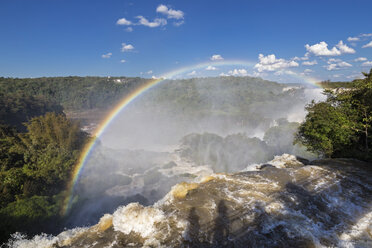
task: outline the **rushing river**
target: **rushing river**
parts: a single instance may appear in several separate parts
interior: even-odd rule
[[[96,226],[67,230],[56,236],[38,235],[28,240],[20,234],[13,235],[13,240],[7,244],[12,247],[372,247],[372,165],[357,161],[342,159],[333,160],[299,161],[293,156],[284,154],[265,164],[248,166],[244,171],[232,174],[212,174],[192,183],[182,183],[175,185],[166,196],[151,206],[143,206],[137,203],[132,203],[118,208],[112,215],[108,214],[104,215]]]

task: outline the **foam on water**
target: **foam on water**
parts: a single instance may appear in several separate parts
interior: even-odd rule
[[[286,154],[276,157],[265,166],[257,165],[254,171],[248,171],[232,174],[213,174],[195,183],[182,183],[175,186],[164,198],[153,205],[145,207],[137,203],[133,203],[118,208],[113,215],[105,215],[98,224],[90,228],[76,229],[64,232],[56,236],[39,235],[29,240],[17,233],[8,245],[12,247],[51,247],[56,245],[70,247],[150,247],[209,246],[260,247],[280,246],[289,247],[372,247],[372,180],[370,167],[350,160],[329,160],[319,161],[311,165],[304,165],[293,156]]]
[[[113,215],[113,226],[115,231],[119,231],[128,234],[133,231],[134,232],[139,233],[142,237],[147,238],[156,231],[155,225],[160,222],[165,221],[166,217],[162,211],[158,209],[150,207],[144,207],[137,203],[131,203],[126,206],[118,208]]]

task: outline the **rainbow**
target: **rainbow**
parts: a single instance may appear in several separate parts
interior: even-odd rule
[[[111,123],[121,112],[124,109],[131,103],[145,92],[164,81],[168,79],[177,79],[178,77],[185,76],[187,73],[195,70],[204,69],[208,66],[237,66],[252,67],[257,63],[253,62],[240,60],[224,60],[222,61],[210,61],[181,68],[170,72],[163,75],[157,79],[150,80],[133,91],[122,99],[106,117],[92,136],[94,137],[86,144],[81,153],[77,163],[73,170],[71,178],[67,186],[67,191],[62,210],[62,215],[66,215],[71,207],[74,197],[74,193],[82,171],[90,155],[94,149],[97,139],[107,130]],[[292,74],[290,75],[317,87],[316,82],[319,82],[319,80],[298,74]]]

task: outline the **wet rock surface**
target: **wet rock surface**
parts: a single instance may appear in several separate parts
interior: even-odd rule
[[[247,171],[231,174],[214,174],[196,183],[185,183],[176,185],[163,199],[150,206],[143,206],[137,203],[132,203],[118,208],[113,215],[105,215],[97,225],[87,228],[77,228],[66,231],[56,236],[37,236],[31,239],[26,239],[18,235],[8,245],[14,247],[372,247],[372,165],[363,162],[347,159],[328,159],[302,163],[293,156],[283,155],[251,171]]]

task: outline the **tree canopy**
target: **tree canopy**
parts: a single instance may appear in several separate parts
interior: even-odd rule
[[[58,219],[64,189],[83,146],[89,138],[86,133],[81,131],[78,124],[69,120],[62,114],[50,112],[44,115],[32,118],[29,122],[25,123],[26,133],[18,133],[15,128],[0,124],[0,216],[2,220],[0,227],[0,242],[7,238],[9,234],[18,231],[37,232],[46,231],[48,221],[53,218]]]
[[[367,160],[372,160],[372,155],[370,151],[371,143],[372,107],[372,70],[368,73],[364,73],[365,78],[360,80],[355,80],[351,83],[351,87],[347,89],[339,88],[324,91],[327,96],[327,101],[317,103],[313,102],[306,107],[308,113],[305,120],[300,127],[296,137],[296,142],[299,142],[307,146],[309,150],[313,151],[328,157],[352,157]]]

